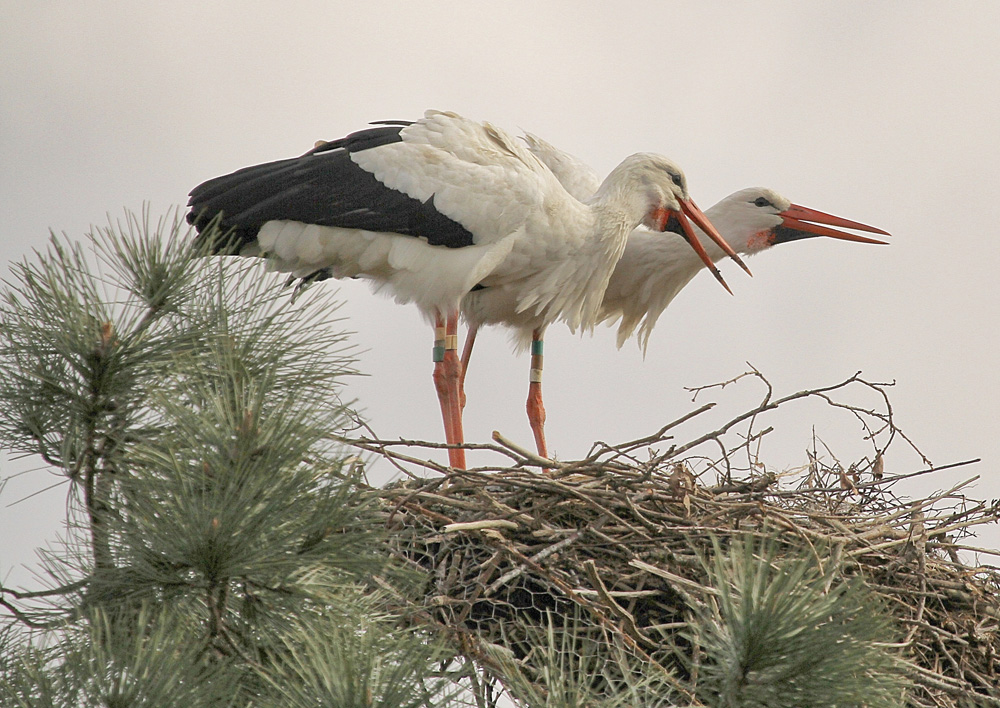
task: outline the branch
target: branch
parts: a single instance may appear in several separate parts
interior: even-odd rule
[[[38,591],[20,592],[0,585],[0,596],[8,594],[19,600],[23,600],[60,595],[66,595],[81,589],[91,582],[89,578],[48,590]]]

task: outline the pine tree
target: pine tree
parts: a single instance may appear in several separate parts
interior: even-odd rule
[[[0,368],[0,437],[13,453],[37,456],[69,481],[69,523],[62,552],[48,556],[48,587],[21,592],[3,589],[0,706],[72,706],[423,705],[439,696],[444,684],[427,676],[441,648],[414,630],[403,630],[368,588],[373,577],[407,580],[388,567],[370,502],[335,437],[346,421],[340,381],[353,370],[344,335],[334,321],[337,305],[318,288],[291,302],[287,290],[253,263],[199,257],[180,219],[150,225],[148,216],[128,215],[124,222],[94,231],[82,245],[53,235],[47,251],[16,266],[1,306]],[[352,649],[353,680],[342,668]]]
[[[895,630],[890,617],[858,579],[844,580],[836,562],[828,562],[825,570],[817,559],[832,556],[823,549],[782,554],[773,537],[759,540],[749,536],[735,539],[727,550],[715,539],[713,559],[706,562],[715,593],[715,603],[701,607],[688,638],[698,643],[707,659],[701,668],[700,696],[707,704],[724,708],[829,708],[859,706],[888,708],[902,704],[904,685],[903,663],[893,647]]]

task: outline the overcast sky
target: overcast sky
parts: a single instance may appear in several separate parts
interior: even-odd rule
[[[1000,186],[1000,4],[985,2],[573,2],[329,2],[68,3],[0,1],[0,258],[9,263],[44,245],[49,229],[76,236],[148,201],[155,216],[184,203],[192,186],[243,166],[301,154],[318,139],[334,139],[378,119],[415,119],[432,107],[536,133],[606,172],[632,151],[655,151],[671,156],[686,169],[693,198],[704,208],[744,186],[771,186],[795,202],[881,227],[893,233],[890,246],[877,247],[818,239],[784,245],[751,260],[752,280],[730,263],[721,264],[735,297],[702,273],[662,316],[644,359],[633,341],[619,352],[609,328],[581,340],[555,325],[547,337],[545,390],[550,450],[564,460],[585,455],[593,440],[621,441],[644,436],[696,406],[683,388],[729,379],[754,364],[781,394],[837,382],[861,369],[870,379],[897,382],[891,392],[897,423],[936,465],[982,456],[984,462],[930,479],[918,494],[981,473],[976,495],[1000,498],[1000,432],[996,196]],[[430,374],[431,331],[416,313],[351,282],[338,285],[366,378],[352,380],[348,387],[380,436],[440,440],[444,437]],[[502,332],[484,332],[469,374],[466,438],[485,443],[494,428],[530,448],[532,440],[524,414],[528,359],[512,355]],[[17,477],[0,496],[0,574],[32,559],[31,547],[53,537],[65,510],[66,487],[14,504],[52,478],[40,474]],[[762,459],[778,472],[803,465],[813,427],[845,463],[868,451],[856,422],[812,404],[773,418]],[[760,393],[748,384],[721,393],[719,410],[689,431],[689,437],[745,410]],[[887,454],[887,472],[909,472],[923,464],[900,443]],[[990,546],[1000,546],[1000,532],[983,535]],[[0,476],[22,468],[7,462]]]

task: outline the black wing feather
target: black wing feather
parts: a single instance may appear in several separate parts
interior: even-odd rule
[[[424,238],[432,245],[461,247],[473,244],[473,235],[460,224],[434,209],[433,197],[424,202],[387,187],[351,160],[350,154],[401,141],[400,131],[409,123],[393,122],[389,125],[362,130],[335,141],[324,143],[302,156],[244,168],[201,184],[190,193],[188,221],[203,235],[219,232],[205,230],[217,216],[223,238],[212,247],[215,253],[237,253],[245,246],[255,242],[260,226],[271,220],[287,220],[333,227],[395,233]]]

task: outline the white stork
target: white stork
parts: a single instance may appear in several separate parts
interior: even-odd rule
[[[452,113],[429,111],[417,122],[386,122],[317,147],[300,157],[248,167],[201,184],[190,193],[188,220],[199,230],[201,239],[222,237],[213,243],[213,252],[268,257],[274,267],[302,278],[364,277],[402,302],[414,302],[435,328],[434,375],[448,445],[460,445],[463,441],[460,395],[461,364],[456,353],[459,304],[464,296],[476,287],[509,295],[513,311],[535,317],[543,326],[561,319],[573,329],[593,326],[613,267],[622,254],[628,234],[640,224],[662,232],[671,221],[680,224],[693,246],[705,253],[687,219],[691,218],[724,250],[731,251],[687,194],[683,172],[665,157],[644,153],[625,158],[585,204],[568,193],[548,168],[519,141],[493,125],[471,121]],[[453,467],[465,467],[464,449],[451,446],[448,457]],[[218,217],[219,231],[206,228]]]
[[[704,267],[704,261],[692,252],[681,238],[667,237],[640,227],[629,234],[625,249],[611,276],[597,319],[611,323],[620,319],[617,344],[619,349],[639,326],[638,341],[644,351],[658,318],[673,299]],[[709,220],[737,252],[751,255],[781,243],[817,236],[867,243],[882,244],[886,242],[832,229],[828,226],[855,229],[888,236],[883,230],[794,204],[772,190],[751,187],[732,194],[706,211]],[[469,363],[478,328],[485,324],[500,324],[511,327],[516,349],[526,349],[530,340],[532,349],[531,379],[533,388],[528,404],[529,416],[540,456],[547,456],[543,429],[544,417],[540,391],[541,368],[541,335],[536,323],[515,308],[509,294],[482,288],[472,292],[462,301],[462,312],[469,329],[462,357],[463,377]],[[597,173],[577,158],[528,133],[524,139],[533,153],[550,168],[570,194],[586,201],[599,185]],[[712,262],[720,259],[727,253],[709,243],[708,254]],[[671,221],[667,230],[678,231],[678,223]]]

